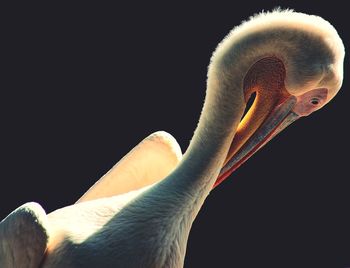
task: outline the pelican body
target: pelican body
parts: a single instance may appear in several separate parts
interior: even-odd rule
[[[183,267],[187,242],[192,224],[210,191],[225,179],[252,155],[276,135],[294,121],[321,108],[333,98],[341,87],[343,75],[344,46],[333,26],[322,18],[291,11],[277,11],[259,14],[232,30],[218,46],[211,59],[208,71],[206,97],[197,128],[186,152],[183,156],[174,138],[165,132],[157,132],[144,140],[83,195],[76,204],[62,208],[48,214],[37,203],[27,203],[10,214],[0,225],[0,267],[40,267],[44,268],[107,267]],[[256,97],[252,106],[244,116],[244,111],[250,97],[254,92]]]

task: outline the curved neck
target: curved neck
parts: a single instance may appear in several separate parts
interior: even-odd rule
[[[241,119],[246,105],[242,88],[224,88],[222,84],[216,84],[208,79],[208,91],[204,105],[197,128],[181,163],[174,173],[174,178],[180,187],[180,191],[189,191],[197,194],[196,196],[202,195],[207,196],[216,180],[225,160],[236,130]]]
[[[230,80],[239,81],[236,85],[224,77],[220,77],[224,66],[216,68],[209,71],[206,96],[199,122],[189,146],[181,162],[175,171],[159,184],[167,185],[176,191],[192,197],[198,201],[198,209],[213,187],[225,160],[236,130],[244,112],[246,104],[241,84],[244,77],[238,74],[231,73]]]

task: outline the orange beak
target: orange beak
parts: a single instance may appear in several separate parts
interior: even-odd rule
[[[227,157],[221,170],[218,178],[214,185],[214,188],[222,182],[256,152],[266,144],[270,140],[290,124],[300,117],[292,111],[297,101],[296,97],[290,95],[284,90],[259,90],[252,106],[240,123],[230,147]]]

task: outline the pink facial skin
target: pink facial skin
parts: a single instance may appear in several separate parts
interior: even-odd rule
[[[328,89],[326,88],[319,88],[307,92],[299,96],[297,96],[297,102],[294,108],[293,109],[294,112],[300,116],[308,116],[308,115],[322,107],[326,102],[328,93]]]

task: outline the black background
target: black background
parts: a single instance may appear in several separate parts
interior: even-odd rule
[[[59,5],[41,6],[23,5],[3,9],[1,41],[0,153],[1,157],[0,219],[26,201],[37,201],[48,211],[74,203],[83,192],[144,137],[157,130],[165,130],[175,136],[185,152],[197,123],[204,97],[207,67],[212,51],[232,27],[255,13],[279,6],[322,16],[335,26],[347,47],[349,39],[347,6],[337,3],[303,2],[237,3],[176,5],[169,3],[134,3],[109,6],[103,4]],[[350,187],[347,163],[349,146],[348,112],[349,84],[347,77],[349,63],[346,57],[343,87],[337,97],[322,110],[296,122],[253,157],[223,184],[211,193],[193,225],[188,244],[185,267],[343,267],[350,266]]]

